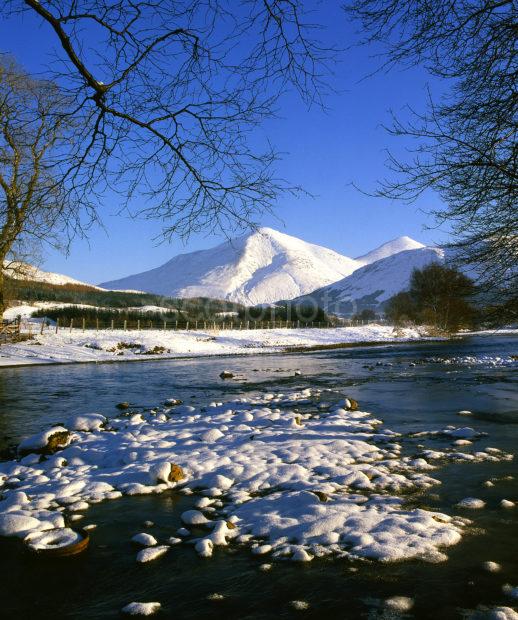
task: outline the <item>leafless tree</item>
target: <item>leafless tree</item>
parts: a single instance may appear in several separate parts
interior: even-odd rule
[[[81,210],[88,212],[91,204],[83,200],[67,182],[63,183],[63,172],[68,164],[67,156],[68,144],[77,131],[77,117],[72,124],[66,112],[68,104],[67,98],[56,85],[51,82],[33,79],[10,59],[5,57],[0,60],[0,317],[4,309],[4,271],[12,277],[23,276],[26,266],[22,259],[29,248],[34,256],[34,249],[43,241],[57,243],[61,232],[71,231],[80,226]]]
[[[267,141],[251,133],[261,122],[275,113],[276,101],[285,90],[293,86],[309,104],[318,100],[323,90],[327,62],[331,60],[334,51],[318,43],[315,26],[308,21],[301,0],[81,0],[8,0],[0,11],[17,17],[30,12],[42,21],[51,40],[58,43],[58,57],[49,72],[71,96],[70,115],[82,114],[84,125],[81,136],[73,146],[73,163],[67,175],[77,189],[100,201],[107,190],[115,190],[124,197],[123,204],[133,213],[163,220],[165,235],[187,236],[194,231],[220,229],[229,230],[249,226],[261,212],[270,210],[282,192],[298,191],[275,174],[277,154]]]
[[[514,307],[514,318],[518,313],[518,290],[517,127],[518,97],[517,86],[518,66],[516,52],[518,29],[518,8],[514,0],[439,0],[435,2],[424,0],[349,0],[346,11],[360,21],[365,43],[383,47],[381,70],[395,65],[423,63],[433,75],[445,81],[448,92],[438,101],[430,100],[428,111],[409,111],[410,121],[404,122],[395,118],[390,133],[416,140],[414,156],[404,161],[389,154],[389,168],[393,173],[381,183],[376,195],[412,201],[428,189],[438,191],[446,208],[435,213],[439,222],[451,223],[459,260],[478,265],[480,282],[488,292],[504,294],[507,309]]]

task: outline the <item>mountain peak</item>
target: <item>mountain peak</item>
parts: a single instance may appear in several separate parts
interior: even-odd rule
[[[385,243],[364,255],[363,255],[355,259],[363,265],[371,264],[376,261],[398,253],[403,251],[420,249],[426,247],[425,245],[415,240],[408,236],[400,236]]]
[[[228,240],[212,248],[176,256],[163,265],[149,271],[106,283],[113,289],[137,289],[152,293],[184,298],[195,297],[209,297],[229,300],[249,305],[274,302],[284,299],[291,299],[341,279],[351,273],[360,266],[357,262],[328,248],[310,243],[268,227],[261,227],[237,238]]]

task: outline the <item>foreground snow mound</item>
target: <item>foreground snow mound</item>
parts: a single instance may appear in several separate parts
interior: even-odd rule
[[[380,420],[368,413],[343,409],[344,395],[326,392],[324,407],[321,391],[309,389],[289,394],[265,394],[254,399],[243,399],[182,410],[166,407],[110,420],[108,428],[87,424],[74,433],[74,442],[55,456],[29,455],[20,460],[1,463],[0,535],[17,536],[63,526],[63,516],[87,508],[89,504],[126,495],[155,494],[181,486],[184,492],[193,495],[193,508],[181,514],[182,521],[197,534],[183,527],[182,537],[201,557],[210,558],[218,547],[233,543],[246,544],[256,554],[307,562],[326,555],[379,560],[385,562],[416,558],[434,562],[446,559],[443,549],[458,543],[469,520],[423,509],[406,508],[403,497],[440,483],[427,474],[446,460],[459,460],[459,450],[444,451],[431,467],[425,458],[427,450],[404,457],[405,441],[413,441],[385,428]],[[139,551],[138,562],[152,561],[168,551],[169,547],[152,545]],[[178,464],[184,476],[180,479],[156,475],[172,463]],[[479,451],[480,459],[485,455],[493,461],[506,460],[512,456]],[[140,533],[137,542],[148,544],[152,542]]]

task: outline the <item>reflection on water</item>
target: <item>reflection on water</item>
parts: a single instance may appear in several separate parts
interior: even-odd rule
[[[513,605],[500,590],[503,583],[518,585],[518,511],[499,508],[501,498],[518,500],[518,462],[506,463],[452,464],[434,473],[443,483],[416,499],[421,505],[451,513],[453,504],[469,495],[485,499],[488,508],[462,515],[473,518],[477,531],[448,551],[449,561],[436,566],[417,561],[386,565],[315,559],[309,566],[277,561],[269,573],[258,569],[264,559],[253,558],[247,550],[218,548],[211,560],[200,559],[188,545],[174,547],[166,556],[146,566],[137,565],[130,537],[144,529],[143,522],[149,518],[156,523],[149,531],[163,542],[180,527],[179,514],[191,505],[190,498],[171,494],[152,497],[130,497],[93,506],[87,511],[84,522],[98,523],[89,551],[80,557],[57,561],[39,561],[20,553],[19,541],[0,542],[0,598],[4,618],[117,618],[120,608],[132,600],[159,601],[163,604],[162,618],[292,618],[302,614],[289,606],[290,600],[303,599],[311,605],[304,618],[397,618],[382,607],[383,599],[397,594],[416,598],[410,618],[464,618],[465,610],[484,605]],[[427,361],[434,357],[516,355],[518,339],[475,338],[462,342],[429,344],[323,352],[306,355],[237,357],[217,359],[5,369],[0,372],[0,449],[16,443],[21,436],[67,418],[74,411],[96,411],[115,416],[114,404],[126,399],[137,406],[152,406],[171,396],[200,404],[262,390],[288,390],[312,385],[343,390],[393,429],[408,432],[443,428],[448,424],[471,425],[488,434],[476,447],[492,446],[516,453],[518,444],[518,405],[516,393],[516,367],[483,365],[449,365]],[[502,573],[485,573],[481,564],[489,559],[503,564]],[[238,381],[224,382],[217,377],[224,367],[240,375]],[[501,478],[515,476],[488,488],[481,484],[489,478]],[[465,419],[456,415],[460,409],[471,409],[475,415]],[[220,601],[208,601],[207,596],[218,591],[226,597]]]

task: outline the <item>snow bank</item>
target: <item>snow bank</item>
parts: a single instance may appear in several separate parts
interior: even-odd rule
[[[459,542],[469,520],[405,505],[407,494],[424,490],[440,483],[429,475],[425,448],[416,454],[412,443],[412,457],[402,456],[406,441],[413,441],[384,427],[380,421],[365,411],[346,411],[341,405],[344,394],[307,389],[291,394],[269,394],[222,403],[214,403],[179,414],[174,407],[154,408],[138,416],[111,418],[108,431],[101,427],[75,433],[73,443],[56,455],[42,459],[29,456],[22,459],[0,463],[0,536],[22,536],[29,532],[63,527],[63,518],[91,504],[125,495],[154,494],[180,486],[185,494],[192,495],[197,508],[183,512],[181,520],[196,531],[195,535],[185,528],[177,533],[202,556],[209,558],[219,546],[242,543],[259,555],[305,562],[324,556],[372,559],[387,562],[416,558],[435,562],[447,559],[443,550]],[[172,461],[182,468],[185,477],[179,481],[150,476],[150,471]],[[140,550],[137,561],[150,562],[169,550],[169,545],[154,545]],[[511,454],[478,451],[494,462],[512,458]],[[443,451],[441,461],[458,460],[462,454],[455,449]],[[217,430],[221,436],[214,442],[209,432]],[[155,542],[140,534],[136,542]],[[325,396],[326,408],[318,408]]]
[[[391,326],[373,324],[364,326],[322,329],[272,329],[258,330],[184,331],[151,330],[127,332],[123,330],[83,331],[79,329],[61,329],[57,335],[54,329],[37,336],[33,341],[4,345],[0,348],[0,366],[24,364],[84,362],[189,357],[215,355],[268,353],[284,350],[289,347],[306,347],[347,343],[375,342],[392,343],[424,339],[416,328],[403,329],[397,337]],[[119,343],[131,343],[139,346],[130,349],[118,347]],[[163,347],[165,352],[154,354],[155,347]]]

